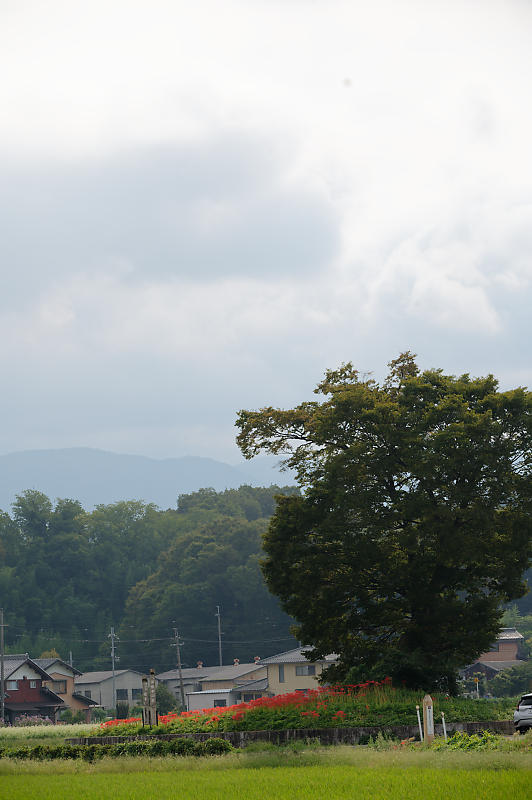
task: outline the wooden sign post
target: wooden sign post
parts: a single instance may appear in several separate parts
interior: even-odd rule
[[[423,699],[423,717],[424,741],[428,743],[432,742],[434,739],[434,713],[433,702],[431,696],[427,694]]]
[[[155,671],[151,668],[149,677],[144,676],[142,679],[143,716],[143,724],[148,725],[157,725],[156,696],[156,686]]]

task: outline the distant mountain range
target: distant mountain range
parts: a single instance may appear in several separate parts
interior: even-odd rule
[[[88,511],[98,504],[107,504],[123,500],[137,499],[154,503],[163,509],[176,507],[178,495],[209,487],[219,491],[247,484],[252,486],[291,485],[295,483],[292,473],[279,471],[277,457],[261,457],[235,466],[209,458],[187,456],[179,458],[157,459],[142,456],[118,454],[93,448],[68,448],[16,452],[0,456],[0,509],[9,511],[16,495],[27,489],[38,489],[54,500],[59,497],[79,500]]]

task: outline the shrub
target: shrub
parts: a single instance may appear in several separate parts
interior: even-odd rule
[[[479,734],[469,734],[465,732],[457,731],[445,742],[440,739],[434,741],[432,745],[433,749],[470,750],[477,750],[496,749],[500,742],[500,737],[488,731],[484,731]]]
[[[234,749],[230,742],[222,738],[209,738],[203,743],[206,754],[211,755],[217,755],[229,752]]]

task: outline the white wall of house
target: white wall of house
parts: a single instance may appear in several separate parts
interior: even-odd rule
[[[221,707],[229,706],[235,704],[237,700],[230,690],[224,689],[214,691],[189,693],[186,697],[187,701],[187,707],[189,711],[200,710],[204,708]]]
[[[6,662],[6,671],[5,673],[6,679],[13,680],[20,680],[26,678],[31,680],[35,679],[40,680],[42,679],[42,674],[36,670],[32,668],[29,664],[24,664],[22,665],[12,673],[8,674],[9,662]]]
[[[142,675],[132,671],[129,671],[115,676],[115,680],[116,696],[117,702],[128,702],[130,706],[142,704]],[[103,680],[99,682],[83,682],[81,675],[75,682],[75,687],[76,691],[89,697],[104,708],[108,709],[114,707],[113,698],[113,684],[112,677]]]

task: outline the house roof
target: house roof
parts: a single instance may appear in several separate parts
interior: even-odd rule
[[[253,662],[251,663],[247,663],[218,667],[216,671],[211,672],[204,678],[209,681],[216,680],[233,680],[256,670],[262,667],[262,662]]]
[[[75,684],[100,683],[113,677],[113,673],[111,669],[106,671],[101,671],[87,672],[80,674],[80,676],[75,678]],[[131,669],[124,669],[120,670],[115,670],[115,678],[125,673],[130,672],[142,675],[141,673]]]
[[[212,689],[200,691],[192,692],[187,692],[187,696],[192,695],[213,695],[217,694],[230,693],[235,690],[231,688],[225,688],[223,689]]]
[[[527,662],[520,660],[498,661],[491,661],[483,660],[475,662],[472,666],[480,664],[489,668],[497,672],[509,669],[513,667],[519,666]]]
[[[268,689],[268,680],[269,679],[265,678],[249,681],[236,685],[232,691],[235,692],[264,691]]]
[[[190,668],[183,668],[181,671],[184,679],[205,678],[214,672],[222,669],[218,666],[212,666],[214,667]],[[156,675],[159,680],[179,679],[179,671],[175,668]]]
[[[524,639],[524,636],[518,632],[516,628],[512,627],[502,628],[496,641],[505,640],[520,640]]]
[[[71,696],[79,701],[83,702],[90,706],[95,706],[99,705],[97,701],[87,697],[87,696],[78,692],[73,692]]]
[[[80,675],[83,673],[74,667],[61,659],[61,658],[54,657],[48,658],[40,658],[34,659],[34,662],[38,664],[45,670],[49,671],[51,666],[57,663],[67,667],[76,675]]]
[[[44,679],[51,680],[51,677],[41,665],[29,657],[28,654],[8,654],[4,656],[4,677],[6,679],[18,669],[22,666],[27,663],[41,675]]]
[[[289,650],[263,659],[258,664],[262,664],[297,663],[308,663],[309,659],[307,659],[305,654],[310,652],[312,648],[306,647]],[[333,662],[337,660],[338,656],[335,654],[328,654],[322,659],[318,659],[318,663]]]

